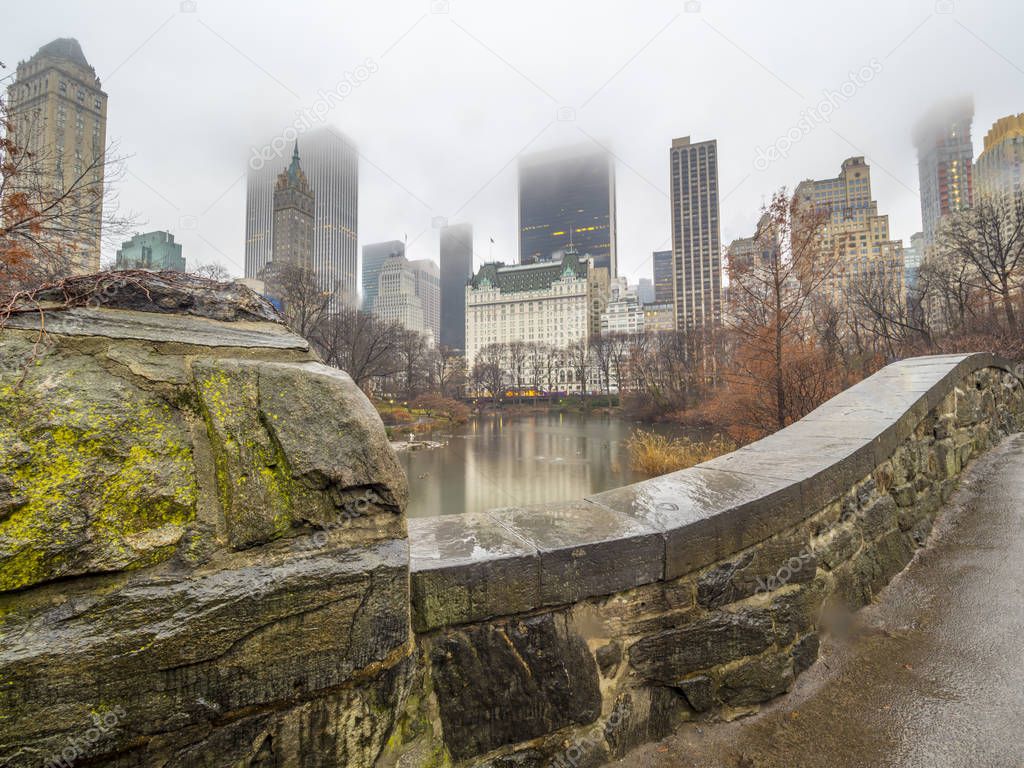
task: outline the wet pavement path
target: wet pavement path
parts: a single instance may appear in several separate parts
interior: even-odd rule
[[[1015,435],[975,462],[963,476],[960,488],[940,516],[928,547],[880,594],[878,602],[860,611],[848,640],[824,642],[818,663],[799,678],[792,692],[763,708],[758,715],[729,723],[687,724],[663,742],[640,748],[615,764],[632,768],[960,768],[1024,768],[1024,435]]]

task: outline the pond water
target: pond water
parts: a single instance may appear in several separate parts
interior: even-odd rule
[[[571,500],[646,478],[631,470],[626,442],[636,427],[671,435],[701,436],[677,427],[641,425],[618,416],[545,413],[525,415],[483,414],[447,433],[426,436],[444,444],[437,448],[399,451],[399,457],[409,479],[410,497],[408,516],[415,517],[478,511],[494,508]]]

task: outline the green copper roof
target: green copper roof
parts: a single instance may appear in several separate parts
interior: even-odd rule
[[[470,282],[473,288],[480,288],[486,285],[498,288],[501,293],[510,293],[543,290],[547,289],[567,272],[578,278],[585,278],[588,270],[588,261],[580,259],[575,251],[571,249],[566,252],[561,261],[520,266],[507,266],[501,262],[482,265],[480,269],[472,278]]]

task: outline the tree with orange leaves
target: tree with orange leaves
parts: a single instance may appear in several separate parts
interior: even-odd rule
[[[812,328],[811,309],[835,268],[835,259],[821,246],[828,213],[802,203],[780,189],[765,208],[755,238],[754,257],[747,263],[730,265],[729,309],[725,323],[732,335],[734,347],[731,363],[724,373],[726,385],[725,397],[739,437],[750,439],[781,428],[804,415],[833,392],[835,382]]]

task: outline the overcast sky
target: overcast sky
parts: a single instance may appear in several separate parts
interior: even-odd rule
[[[236,0],[35,0],[6,7],[0,34],[0,59],[9,69],[54,37],[76,36],[109,96],[107,136],[129,157],[120,193],[122,207],[138,214],[142,229],[169,229],[182,242],[189,265],[215,261],[240,276],[243,264],[245,169],[253,148],[265,144],[318,102],[320,92],[342,91],[322,120],[353,138],[360,152],[359,244],[408,236],[410,258],[437,258],[438,236],[433,217],[474,223],[477,260],[516,260],[515,160],[523,152],[592,140],[608,148],[617,159],[619,270],[634,279],[651,275],[651,251],[669,247],[668,148],[674,136],[719,140],[723,244],[752,232],[763,198],[782,185],[837,175],[843,158],[864,154],[872,167],[873,192],[896,237],[907,240],[921,225],[912,127],[924,111],[942,97],[973,93],[975,153],[995,118],[1024,111],[1024,51],[1019,0],[796,0],[792,2],[717,0],[546,0],[497,3],[492,0],[291,0],[277,3]]]

